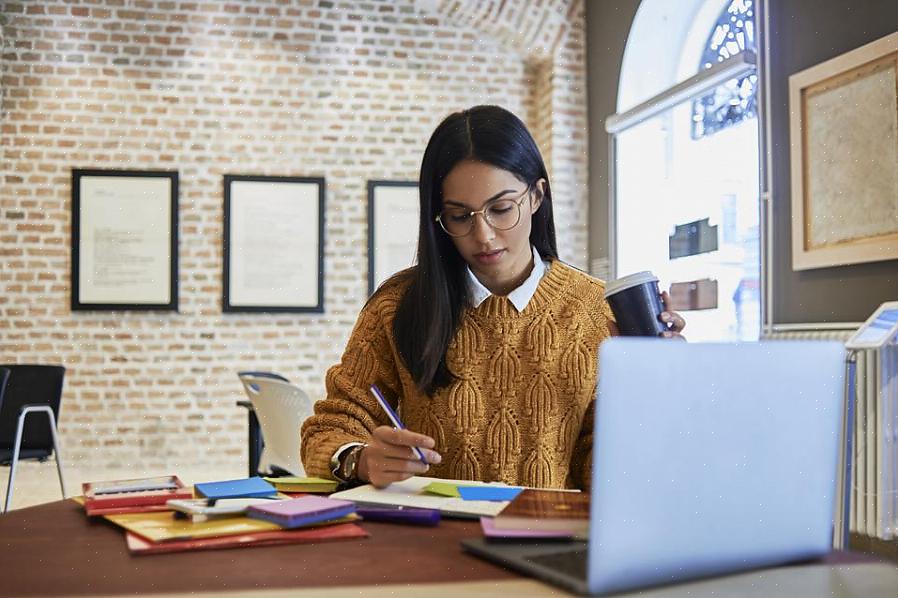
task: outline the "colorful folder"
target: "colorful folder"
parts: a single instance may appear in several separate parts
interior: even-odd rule
[[[304,543],[313,543],[345,539],[355,539],[367,537],[368,533],[354,523],[343,523],[338,525],[291,530],[277,529],[276,530],[209,538],[176,540],[158,543],[151,542],[132,532],[126,532],[126,540],[129,551],[135,555],[144,555],[187,551],[192,550],[202,550]]]
[[[281,529],[276,524],[240,517],[210,520],[204,522],[194,523],[189,520],[174,518],[172,511],[158,513],[147,513],[112,515],[104,516],[111,522],[152,542],[165,542],[175,540],[192,540],[213,537],[244,534],[265,531],[275,531]]]

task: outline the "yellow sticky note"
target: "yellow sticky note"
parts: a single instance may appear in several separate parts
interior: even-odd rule
[[[423,492],[449,497],[460,497],[460,494],[458,490],[458,486],[450,483],[440,482],[433,482],[422,488]]]
[[[337,488],[338,483],[334,480],[311,477],[288,477],[272,478],[266,477],[265,480],[274,485],[276,489],[282,492],[328,493],[334,492]]]
[[[292,477],[286,476],[284,477],[264,477],[263,479],[273,484],[327,484],[333,484],[335,480],[313,477]]]

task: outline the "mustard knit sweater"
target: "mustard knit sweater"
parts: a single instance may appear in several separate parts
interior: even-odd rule
[[[332,478],[328,460],[338,447],[348,442],[366,440],[374,427],[391,424],[367,389],[375,382],[398,411],[408,429],[432,436],[443,459],[424,475],[437,477],[501,482],[538,487],[588,487],[590,477],[594,395],[597,373],[597,352],[600,342],[609,336],[608,323],[613,317],[605,300],[603,283],[557,260],[552,262],[527,307],[519,314],[506,297],[491,296],[476,308],[468,308],[447,353],[447,366],[457,379],[431,397],[419,392],[399,356],[392,337],[393,316],[406,285],[387,283],[372,297],[360,315],[340,363],[332,367],[326,375],[326,398],[315,405],[315,413],[303,424],[301,457],[308,475]]]

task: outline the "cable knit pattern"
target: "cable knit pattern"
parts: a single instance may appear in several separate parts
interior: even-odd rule
[[[326,376],[327,398],[315,404],[315,413],[303,426],[302,458],[308,475],[331,477],[329,458],[345,442],[365,440],[376,426],[390,424],[368,392],[370,384],[377,383],[397,409],[408,428],[433,437],[444,460],[426,475],[459,479],[475,479],[541,487],[588,487],[591,461],[593,402],[597,373],[597,349],[608,334],[608,322],[613,318],[604,298],[604,283],[558,261],[553,261],[524,312],[518,313],[506,297],[491,296],[478,307],[466,309],[459,329],[447,352],[447,365],[457,378],[431,398],[418,391],[398,355],[391,334],[395,309],[406,286],[394,280],[382,286],[362,311],[340,363],[332,367]]]

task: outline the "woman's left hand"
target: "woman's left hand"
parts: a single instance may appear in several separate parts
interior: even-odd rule
[[[686,340],[681,331],[686,327],[686,322],[684,318],[676,312],[670,310],[670,297],[667,291],[662,291],[661,296],[665,311],[660,314],[659,319],[664,323],[670,325],[670,330],[661,334],[665,338],[676,338],[679,340]]]

